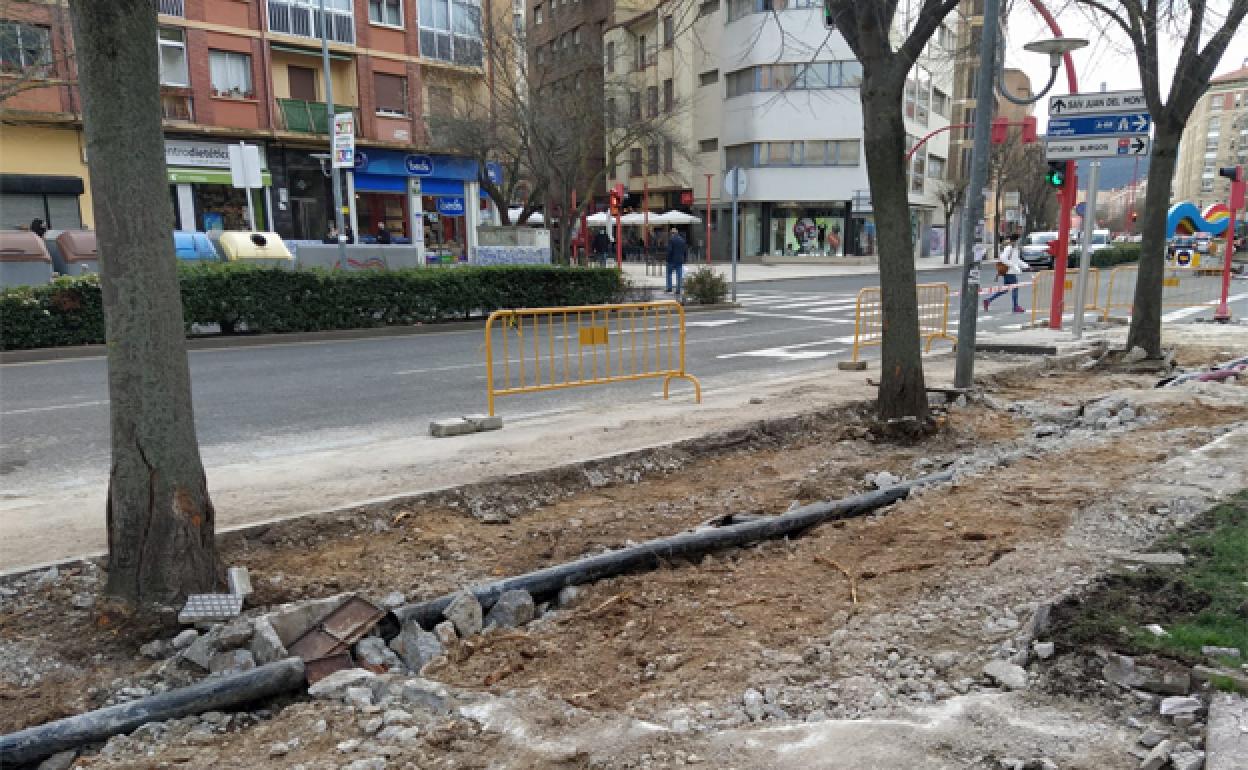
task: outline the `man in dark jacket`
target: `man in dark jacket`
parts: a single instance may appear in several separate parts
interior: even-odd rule
[[[592,240],[592,247],[595,260],[602,264],[606,263],[611,247],[611,240],[604,230],[598,230],[595,234]]]
[[[674,226],[670,232],[670,236],[667,243],[666,260],[666,293],[672,293],[672,279],[675,274],[676,284],[675,292],[678,297],[682,292],[683,270],[687,255],[688,249],[687,243]]]

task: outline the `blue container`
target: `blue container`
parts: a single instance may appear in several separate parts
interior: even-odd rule
[[[206,233],[187,231],[175,231],[173,235],[174,239],[176,256],[179,260],[198,261],[220,261],[220,257],[212,241]]]

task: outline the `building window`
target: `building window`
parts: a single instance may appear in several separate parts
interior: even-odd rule
[[[674,83],[672,79],[666,79],[663,83],[663,109],[664,113],[672,113],[674,106]]]
[[[1216,134],[1220,131],[1221,122],[1221,118],[1217,116],[1209,118],[1208,122],[1207,133],[1211,135]]]
[[[376,112],[379,114],[403,116],[408,114],[407,77],[378,72],[374,72],[374,92],[376,103]]]
[[[659,94],[657,86],[649,86],[647,89],[647,118],[654,118],[658,116],[659,112]]]
[[[753,13],[765,13],[775,11],[794,10],[814,8],[823,8],[823,0],[728,0],[728,21],[730,22]]]
[[[434,116],[441,116],[448,117],[452,115],[454,110],[453,105],[453,92],[450,87],[432,86],[428,86],[428,114]]]
[[[252,81],[251,56],[243,53],[209,50],[209,57],[211,84],[214,96],[251,99],[255,96]]]
[[[715,14],[719,9],[720,4],[719,0],[705,0],[699,5],[698,12],[698,18],[704,18]]]
[[[187,56],[183,29],[159,28],[158,39],[160,58],[160,83],[167,86],[188,87],[189,83]]]
[[[608,73],[615,73],[615,41],[611,41],[606,43],[605,54],[605,71]]]
[[[542,45],[535,48],[536,59],[536,63],[540,65],[544,64],[545,60],[545,49]]]
[[[319,0],[267,0],[270,31],[312,38],[320,39],[319,10]],[[328,40],[350,44],[355,44],[353,0],[326,0],[326,10],[328,17],[326,28]]]
[[[582,44],[582,27],[578,26],[573,32],[572,41],[574,46],[579,49]],[[578,81],[579,84],[579,78]]]
[[[699,86],[708,86],[717,83],[719,79],[719,70],[712,70],[699,74]]]
[[[665,172],[672,172],[674,169],[674,145],[672,141],[669,140],[664,142],[663,153],[663,168]]]
[[[929,155],[927,172],[929,178],[938,180],[944,178],[946,163],[945,159],[934,155]]]
[[[1213,192],[1213,179],[1203,179],[1201,185],[1201,192]]]
[[[932,111],[936,114],[943,117],[948,118],[950,115],[949,109],[950,103],[948,95],[939,89],[933,88],[931,101],[932,105]]]
[[[6,21],[0,23],[0,71],[7,73],[22,73],[45,78],[51,73],[52,57],[50,30],[45,27]],[[185,71],[185,52],[183,48],[183,68]]]
[[[952,29],[945,23],[941,23],[937,31],[937,41],[938,45],[947,51],[951,51],[956,48],[956,39]]]
[[[543,15],[543,7],[540,3],[534,6],[534,25],[541,25],[543,22],[544,13]]]
[[[716,152],[718,149],[718,141],[717,138],[699,140],[699,152],[705,153],[712,152]]]
[[[659,144],[653,144],[649,146],[646,161],[647,168],[646,172],[649,176],[659,173]]]
[[[727,167],[800,166],[858,166],[860,161],[860,145],[858,139],[846,140],[828,140],[769,142],[741,145],[725,148]]]
[[[641,98],[640,93],[635,91],[629,93],[629,117],[631,121],[640,121],[641,117]]]
[[[606,113],[605,122],[607,130],[614,130],[616,127],[616,100],[613,96],[606,99]]]
[[[663,16],[662,26],[663,44],[664,48],[671,48],[674,41],[674,21],[672,15]]]
[[[637,42],[634,54],[635,54],[634,70],[639,71],[644,70],[646,66],[646,36],[642,35],[637,38]]]
[[[639,148],[631,148],[629,152],[629,177],[635,177],[642,176],[642,150]]]
[[[862,72],[861,65],[856,61],[832,61],[804,64],[776,64],[751,67],[726,74],[727,94],[728,98],[754,92],[793,90],[816,90],[846,87],[857,87],[861,82]]]
[[[426,57],[460,64],[480,66],[483,60],[483,52],[481,40],[481,10],[478,0],[420,0],[420,54]]]
[[[372,23],[398,27],[402,27],[403,22],[401,0],[369,0],[369,18]]]
[[[755,166],[755,154],[756,144],[746,144],[742,145],[730,146],[725,148],[725,168],[729,169],[736,168],[751,168]]]
[[[1222,94],[1215,94],[1210,97],[1209,106],[1210,111],[1221,111],[1223,108],[1223,100],[1224,98]]]

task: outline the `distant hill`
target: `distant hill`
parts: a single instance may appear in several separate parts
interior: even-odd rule
[[[1102,160],[1098,185],[1098,190],[1107,190],[1129,186],[1136,171],[1135,159],[1129,158],[1114,158]],[[1086,190],[1090,168],[1088,160],[1080,160],[1078,164],[1078,181],[1080,190]],[[1138,176],[1141,180],[1147,176],[1150,158],[1142,156],[1139,160],[1138,171]]]

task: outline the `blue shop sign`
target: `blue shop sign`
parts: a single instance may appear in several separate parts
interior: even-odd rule
[[[433,159],[429,156],[412,154],[406,156],[404,160],[407,173],[416,176],[429,176],[433,175],[434,167]]]
[[[354,155],[354,171],[362,171],[368,166],[368,157],[365,153],[360,151],[357,149]]]
[[[501,166],[496,162],[491,161],[486,163],[486,174],[490,182],[496,185],[501,185],[503,182],[503,171]]]
[[[465,215],[465,206],[463,196],[457,197],[442,197],[437,199],[437,210],[439,214],[452,217],[460,217]]]

